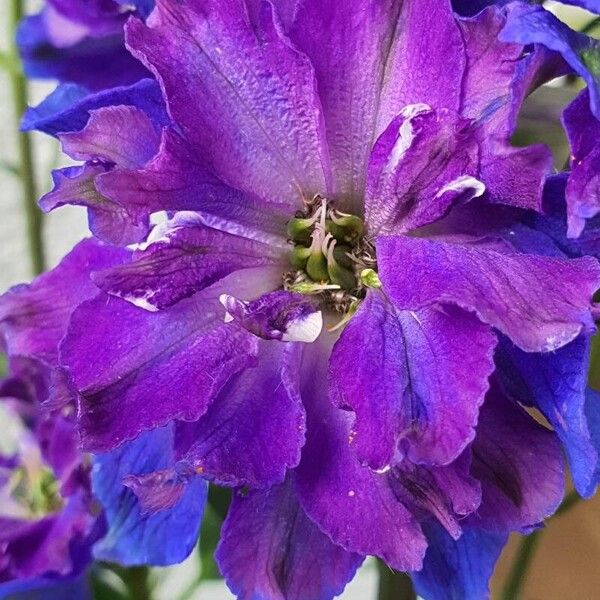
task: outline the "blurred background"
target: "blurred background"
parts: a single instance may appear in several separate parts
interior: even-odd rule
[[[513,600],[503,586],[509,574],[518,577],[513,570],[516,555],[529,565],[524,577],[522,600],[594,600],[600,598],[600,496],[591,501],[573,503],[548,523],[544,531],[525,544],[520,536],[514,536],[501,558],[492,585],[492,599]],[[23,187],[20,172],[18,120],[9,71],[0,67],[0,200],[2,204],[0,223],[0,293],[17,283],[29,280],[32,274]],[[210,557],[218,536],[219,517],[209,514],[203,532],[204,541],[201,548],[180,566],[166,569],[153,569],[150,578],[156,600],[193,599],[223,600],[233,597],[220,580]],[[521,117],[519,130],[514,141],[518,145],[539,141],[549,144],[554,152],[556,168],[562,169],[568,157],[568,149],[560,124],[560,111],[577,92],[579,82],[563,78],[537,92],[528,100]],[[85,209],[65,207],[43,217],[43,244],[48,268],[54,266],[87,232]],[[31,137],[35,191],[37,197],[49,190],[51,185],[50,170],[66,164],[54,139],[34,133]],[[345,600],[370,600],[378,597],[379,574],[375,561],[368,561],[341,597]],[[576,29],[581,29],[592,22],[593,16],[584,11],[547,3]],[[0,51],[9,51],[14,33],[9,22],[7,1],[0,4]],[[27,91],[29,105],[36,105],[56,86],[51,82],[31,82]],[[37,12],[40,2],[24,2],[27,12]],[[117,575],[111,584],[118,587]],[[104,575],[110,580],[111,570]]]

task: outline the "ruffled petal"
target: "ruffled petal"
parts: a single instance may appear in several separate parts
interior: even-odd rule
[[[128,168],[141,167],[152,158],[158,149],[160,142],[160,129],[144,111],[134,106],[109,106],[91,110],[88,122],[82,130],[63,133],[59,135],[63,150],[67,155],[76,160],[88,160],[114,163],[117,167]]]
[[[566,109],[563,114],[563,122],[568,136],[571,149],[571,170],[566,189],[568,233],[569,238],[575,238],[580,236],[588,219],[591,219],[600,213],[600,149],[597,143],[600,133],[600,123],[590,111],[589,94],[586,90],[580,94]]]
[[[237,232],[241,229],[250,236],[264,235],[281,236],[293,211],[283,197],[268,201],[232,188],[215,176],[209,167],[178,133],[170,129],[164,129],[159,152],[143,169],[128,170],[120,169],[111,171],[96,178],[98,189],[104,196],[125,207],[133,214],[146,215],[160,211],[198,211],[209,216],[211,225],[228,231]]]
[[[580,333],[593,331],[594,327],[590,312],[592,295],[600,286],[600,269],[595,259],[585,258],[572,260],[507,253],[475,246],[399,236],[395,237],[380,237],[377,242],[377,252],[380,275],[385,291],[399,309],[416,309],[435,303],[450,303],[475,312],[481,320],[497,328],[523,350],[529,352],[552,351],[575,339]]]
[[[357,208],[364,188],[368,155],[375,140],[403,106],[415,103],[426,103],[434,107],[458,110],[464,59],[462,38],[447,0],[433,4],[420,0],[404,2],[363,0],[353,3],[353,10],[339,10],[334,4],[321,0],[310,0],[298,4],[288,35],[309,57],[315,68],[323,108],[335,179],[335,194],[350,208]],[[437,27],[431,29],[422,17],[424,11]],[[437,56],[445,56],[443,61],[437,60]]]
[[[477,510],[481,502],[481,488],[479,482],[470,475],[471,457],[470,452],[466,451],[452,463],[443,467],[430,467],[417,465],[406,460],[391,470],[390,483],[399,500],[421,521],[425,520],[432,515],[454,539],[458,539],[462,533],[461,519]]]
[[[329,350],[323,341],[323,348],[318,342],[305,347],[302,393],[307,412],[307,440],[297,472],[298,491],[301,504],[306,512],[333,541],[348,551],[364,555],[373,554],[383,559],[390,566],[399,570],[414,570],[420,568],[426,547],[425,539],[414,517],[398,500],[388,480],[389,473],[379,474],[360,464],[353,451],[351,443],[351,415],[332,406],[327,395],[326,360]]]
[[[591,438],[585,413],[589,362],[589,337],[582,336],[555,352],[542,354],[522,352],[504,338],[499,348],[499,374],[506,390],[514,400],[523,404],[537,407],[543,414],[551,425],[564,446],[569,462],[574,485],[581,495],[588,497],[593,494],[597,482],[594,477],[598,464],[598,452]]]
[[[79,306],[73,314],[67,335],[61,347],[61,361],[70,371],[79,395],[79,415],[83,446],[86,450],[98,452],[108,450],[148,429],[163,425],[173,419],[195,421],[204,413],[221,388],[234,374],[256,362],[256,338],[235,324],[226,325],[222,323],[223,308],[217,300],[221,293],[232,291],[243,297],[258,295],[274,287],[272,274],[265,268],[235,273],[218,284],[167,310],[153,313],[134,306],[123,300],[102,295]]]
[[[180,424],[177,430],[178,442],[178,455],[183,462],[191,465],[196,472],[222,485],[265,488],[284,479],[287,468],[295,467],[300,459],[300,451],[305,439],[305,413],[300,396],[299,387],[301,352],[297,345],[260,341],[255,366],[242,372],[225,385],[204,416],[196,423]]]
[[[12,356],[20,356],[39,359],[51,364],[57,363],[57,351],[59,343],[65,334],[71,313],[79,303],[97,294],[98,290],[89,277],[91,272],[122,262],[128,255],[127,251],[106,246],[92,240],[83,240],[61,262],[55,269],[38,277],[30,284],[16,286],[0,297],[0,330],[4,339],[6,352]]]
[[[164,309],[204,289],[237,270],[287,263],[287,249],[234,235],[205,226],[199,215],[178,213],[173,219],[157,227],[148,241],[135,251],[131,262],[94,274],[94,280],[99,287],[108,293],[153,311]]]
[[[330,600],[342,592],[347,582],[351,580],[363,560],[363,556],[348,552],[333,543],[306,514],[299,504],[291,477],[285,482],[266,491],[235,495],[227,517],[221,531],[221,540],[217,549],[216,557],[228,585],[240,600]]]
[[[405,455],[412,462],[439,465],[448,463],[456,458],[474,437],[479,407],[483,402],[488,386],[488,378],[494,369],[493,352],[496,341],[491,329],[463,310],[443,310],[427,309],[415,312],[397,310],[382,293],[371,291],[336,343],[330,361],[330,382],[332,398],[338,406],[354,411],[356,420],[353,429],[353,447],[359,459],[374,469],[384,469]]]
[[[88,207],[88,224],[91,232],[99,239],[108,243],[118,245],[125,245],[143,240],[148,233],[149,225],[149,218],[145,215],[131,214],[122,206],[105,197],[97,190],[95,182],[98,175],[106,172],[107,166],[102,164],[88,164],[81,166],[69,167],[53,171],[52,176],[54,184],[53,190],[45,195],[39,200],[39,204],[43,211],[47,212],[66,205],[75,205]]]
[[[477,142],[466,120],[447,110],[433,110],[426,103],[406,106],[380,137],[375,145],[369,161],[365,206],[366,220],[372,234],[404,233],[430,223],[440,218],[457,202],[466,202],[485,193],[485,184],[477,180],[479,152]]]
[[[590,102],[593,113],[600,118],[600,83],[598,66],[600,59],[600,42],[572,29],[543,7],[522,2],[515,2],[508,14],[507,22],[500,35],[500,41],[521,43],[525,45],[530,44],[539,44],[559,53],[571,67],[577,73],[587,82],[590,95]]]
[[[303,295],[284,291],[276,291],[250,302],[245,302],[229,295],[224,295],[219,299],[227,311],[226,320],[236,322],[256,336],[269,340],[280,340],[286,342],[299,342],[310,343],[315,341],[321,333],[323,322],[322,312],[317,310],[316,305]]]
[[[127,27],[127,41],[134,54],[152,69],[162,82],[171,115],[196,154],[210,158],[211,168],[229,184],[271,201],[286,202],[290,208],[301,207],[303,199],[328,190],[328,159],[321,112],[312,67],[307,58],[295,50],[284,36],[269,3],[261,6],[259,22],[254,28],[249,25],[243,5],[233,0],[204,2],[201,8],[197,2],[174,3],[159,0],[147,27],[141,21],[131,20]]]
[[[468,517],[467,521],[474,526],[501,533],[512,531],[529,532],[554,512],[561,502],[564,491],[564,468],[559,441],[555,434],[540,425],[519,406],[506,398],[499,390],[492,388],[481,410],[476,439],[472,446],[473,460],[471,474],[482,483],[482,503],[475,515]]]
[[[62,84],[38,106],[27,109],[23,117],[21,125],[22,130],[27,131],[37,130],[55,136],[62,132],[79,131],[84,128],[89,118],[91,111],[104,107],[124,105],[129,106],[134,106],[144,111],[156,125],[166,126],[169,122],[164,105],[160,88],[157,82],[151,79],[144,79],[132,85],[116,88],[91,94],[87,88],[73,84]]]

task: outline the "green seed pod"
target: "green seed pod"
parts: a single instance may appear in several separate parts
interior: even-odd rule
[[[326,231],[332,235],[336,240],[341,241],[350,241],[351,238],[347,239],[349,236],[349,232],[345,229],[341,227],[331,220],[327,219],[325,223]]]
[[[291,254],[290,261],[293,267],[299,270],[304,270],[311,253],[310,247],[301,246],[299,245],[295,246]]]
[[[287,234],[289,239],[298,242],[303,242],[310,243],[311,234],[314,224],[314,219],[304,218],[292,218],[287,225]]]
[[[356,279],[353,272],[341,266],[335,262],[328,264],[328,271],[331,282],[346,290],[351,290],[356,288]]]
[[[342,266],[348,269],[352,270],[354,264],[352,260],[348,255],[351,251],[351,247],[344,245],[335,245],[333,252],[333,256],[336,262]]]
[[[306,272],[313,281],[318,282],[327,282],[329,278],[327,267],[327,261],[324,255],[319,251],[313,251],[310,255],[307,261],[306,268]]]
[[[358,216],[342,213],[337,213],[332,216],[332,219],[336,226],[345,231],[346,235],[353,239],[355,239],[362,235],[364,231],[364,224],[361,218],[357,217]]]

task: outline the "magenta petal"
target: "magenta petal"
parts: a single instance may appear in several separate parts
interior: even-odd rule
[[[592,294],[600,287],[600,268],[594,259],[588,258],[569,260],[530,255],[511,254],[472,245],[463,245],[403,236],[393,237],[380,237],[376,243],[381,278],[386,292],[399,309],[416,309],[436,303],[453,304],[476,312],[480,319],[505,333],[517,346],[528,352],[551,351],[563,346],[583,332],[593,330],[593,322],[590,314]]]
[[[304,443],[305,429],[305,414],[298,389],[301,352],[299,345],[259,341],[255,365],[232,378],[223,388],[206,413],[198,422],[180,425],[177,433],[180,456],[183,462],[188,463],[203,476],[220,484],[234,486],[267,487],[284,479],[287,468],[295,467],[300,459],[300,449]],[[188,443],[189,448],[181,448]]]
[[[132,19],[126,29],[129,48],[161,79],[171,116],[198,155],[209,157],[215,173],[231,185],[270,200],[287,202],[290,207],[301,206],[302,198],[327,191],[328,162],[323,123],[313,70],[308,58],[296,50],[284,36],[269,3],[262,4],[259,21],[253,29],[248,23],[243,5],[235,0],[176,3],[160,0],[147,25]]]
[[[374,147],[369,162],[365,207],[367,223],[372,234],[385,233],[402,233],[430,223],[442,217],[457,200],[467,201],[484,193],[486,186],[477,180],[479,153],[476,140],[468,122],[453,112],[446,110],[435,111],[425,104],[416,104],[405,107],[380,137]]]
[[[516,530],[527,532],[551,515],[559,505],[564,493],[564,466],[559,442],[554,433],[541,426],[518,405],[507,399],[497,389],[492,388],[481,411],[476,440],[472,445],[473,458],[472,475],[481,482],[483,495],[481,505],[476,515],[469,517],[469,521],[476,526],[493,531],[504,532]]]
[[[128,170],[122,169],[114,170],[97,177],[97,188],[103,195],[126,208],[133,214],[145,216],[158,211],[201,211],[224,223],[231,223],[278,235],[285,231],[285,225],[290,216],[290,206],[283,197],[267,201],[231,188],[213,174],[201,157],[191,150],[183,139],[171,129],[164,129],[158,154],[143,168]]]
[[[173,419],[196,420],[204,413],[223,385],[239,371],[255,363],[257,349],[256,338],[235,324],[224,325],[222,320],[224,312],[218,298],[224,291],[231,291],[243,298],[251,299],[274,287],[273,274],[266,268],[236,272],[217,284],[166,310],[154,313],[136,307],[125,301],[102,294],[78,307],[72,316],[68,332],[61,347],[61,361],[70,371],[80,396],[79,415],[83,447],[94,452],[109,450],[149,429],[163,425]]]
[[[79,131],[59,134],[59,138],[62,144],[63,151],[75,160],[98,160],[114,163],[117,167],[128,168],[142,167],[155,154],[158,149],[160,141],[160,131],[145,112],[133,106],[109,106],[90,111],[90,118],[83,130]]]
[[[77,304],[97,294],[98,290],[89,277],[91,272],[122,262],[129,255],[127,251],[106,246],[93,240],[83,240],[61,262],[56,268],[38,277],[30,284],[16,286],[0,297],[0,327],[6,346],[6,352],[12,356],[21,356],[38,359],[51,363],[56,363],[58,345],[65,334],[71,313]]]
[[[94,274],[94,280],[99,287],[108,293],[150,310],[162,310],[209,286],[237,270],[284,263],[287,258],[285,249],[207,227],[196,214],[184,215],[179,213],[175,218],[153,231],[151,240],[133,254],[132,262]],[[285,271],[282,264],[281,272]]]
[[[596,216],[600,211],[600,151],[597,141],[600,135],[600,123],[591,112],[588,91],[581,93],[566,109],[563,114],[563,122],[568,135],[571,148],[571,171],[567,185],[566,192],[568,219],[568,237],[579,237],[583,230],[586,220]]]
[[[382,293],[372,291],[344,330],[333,351],[330,364],[330,386],[332,397],[338,406],[354,411],[355,417],[353,446],[359,459],[374,469],[386,468],[405,454],[412,462],[438,465],[447,464],[456,458],[474,437],[478,413],[488,387],[488,378],[494,369],[493,354],[496,340],[489,327],[470,314],[459,309],[436,310],[426,309],[415,312],[397,310]]]
[[[302,386],[302,393],[307,412],[307,441],[297,473],[297,485],[301,504],[306,512],[333,541],[349,551],[365,555],[372,554],[381,557],[388,565],[399,570],[415,570],[420,568],[426,545],[425,539],[417,523],[411,514],[400,502],[393,491],[388,479],[389,474],[378,474],[360,464],[353,451],[351,443],[351,415],[332,406],[327,393],[326,359],[329,351],[321,341],[305,347],[305,359],[303,363],[304,380]]]
[[[216,558],[229,587],[239,599],[290,600],[330,600],[342,592],[347,582],[351,580],[363,560],[363,556],[348,552],[333,543],[306,514],[299,503],[290,477],[287,481],[264,492],[251,492],[247,495],[236,494],[221,532],[221,540],[217,549]]]
[[[39,202],[41,209],[47,212],[66,205],[78,205],[87,207],[89,226],[92,233],[99,239],[111,244],[120,245],[141,241],[148,233],[148,218],[144,215],[131,215],[124,207],[102,195],[96,188],[96,177],[106,172],[107,166],[103,164],[86,164],[79,167],[72,167],[56,170],[52,173],[54,184],[53,190],[42,197]]]

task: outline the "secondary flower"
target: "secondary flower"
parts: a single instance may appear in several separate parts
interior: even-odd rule
[[[132,83],[147,74],[145,70],[124,48],[123,25],[134,9],[142,16],[146,16],[152,8],[153,0],[137,0],[132,2],[117,0],[48,0],[39,14],[25,18],[18,29],[17,42],[27,77],[57,79],[62,82],[74,82],[95,90],[117,85]]]
[[[544,230],[555,222],[542,216],[544,181],[552,162],[545,147],[512,148],[509,143],[521,101],[543,74],[547,53],[497,41],[512,9],[489,8],[472,19],[456,18],[448,2],[362,0],[351,9],[316,0],[288,3],[161,0],[146,23],[133,18],[126,27],[127,47],[153,72],[163,91],[167,112],[148,105],[139,85],[69,104],[62,95],[31,119],[59,136],[67,153],[86,164],[56,175],[57,187],[42,203],[47,209],[70,202],[89,206],[93,233],[112,243],[136,243],[118,264],[87,269],[99,290],[74,308],[56,365],[76,397],[82,445],[92,453],[114,452],[164,427],[174,429],[169,458],[151,472],[132,462],[120,474],[149,514],[164,515],[206,479],[238,490],[223,528],[218,560],[231,589],[241,597],[314,600],[338,595],[366,554],[379,556],[396,569],[410,571],[425,598],[444,598],[449,585],[457,597],[480,598],[486,594],[487,580],[509,531],[529,532],[555,510],[564,491],[559,439],[569,447],[573,438],[542,428],[518,404],[530,404],[550,412],[557,397],[554,381],[525,390],[512,386],[507,372],[527,373],[533,361],[545,362],[581,343],[594,329],[591,298],[600,284],[597,259],[563,251]],[[573,459],[584,494],[597,483],[595,437],[583,426],[573,440],[589,446]],[[584,359],[575,351],[570,364],[578,385],[571,418],[585,419]],[[146,236],[149,218],[161,210],[169,216]]]
[[[96,292],[89,278],[90,270],[117,264],[126,257],[126,252],[87,240],[78,245],[53,272],[44,275],[29,285],[15,287],[0,299],[0,330],[3,348],[9,358],[10,376],[0,382],[0,409],[5,428],[0,449],[0,510],[2,557],[0,561],[0,595],[37,590],[67,594],[86,588],[85,573],[93,558],[117,561],[123,564],[169,564],[183,560],[195,545],[206,496],[206,484],[196,481],[168,514],[148,515],[121,479],[135,461],[136,470],[152,472],[171,463],[173,427],[157,429],[112,452],[91,457],[80,452],[75,412],[66,376],[58,364],[58,342],[64,335],[70,313],[76,304]]]

